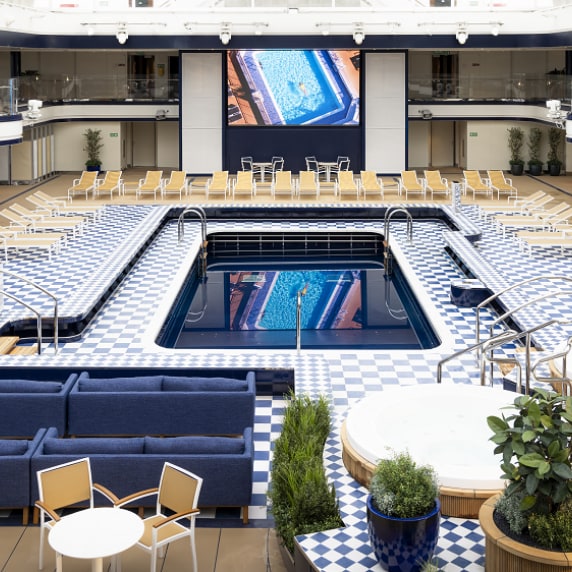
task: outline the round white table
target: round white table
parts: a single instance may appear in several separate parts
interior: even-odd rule
[[[103,558],[116,555],[133,546],[142,536],[144,529],[144,523],[138,515],[130,511],[116,508],[106,507],[81,510],[64,517],[54,525],[48,536],[49,545],[56,551],[57,571],[62,572],[62,555],[80,559],[92,559],[92,572],[103,572]]]

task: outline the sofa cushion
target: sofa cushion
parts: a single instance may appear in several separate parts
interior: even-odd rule
[[[0,442],[0,456],[18,455],[22,455],[26,453],[28,449],[28,441],[24,440],[12,439],[2,439]]]
[[[163,381],[163,391],[246,391],[248,386],[246,380],[235,379],[220,377],[190,377],[164,376]]]
[[[45,455],[53,454],[142,454],[144,449],[144,437],[138,438],[76,438],[70,439],[48,438],[44,441],[43,452]]]
[[[15,379],[11,380],[7,379],[5,380],[0,380],[0,393],[57,393],[61,391],[63,384],[59,382]]]
[[[79,380],[79,390],[87,392],[132,392],[161,391],[162,376],[142,376],[140,377],[134,376],[132,377],[122,377],[98,379],[96,378],[84,378]]]
[[[244,438],[225,437],[193,436],[171,437],[167,438],[151,437],[145,436],[145,454],[242,454],[244,451]]]

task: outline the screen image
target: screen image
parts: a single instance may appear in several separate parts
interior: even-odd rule
[[[229,50],[227,54],[227,77],[228,83],[227,122],[228,126],[244,126],[359,125],[360,52],[356,50]]]

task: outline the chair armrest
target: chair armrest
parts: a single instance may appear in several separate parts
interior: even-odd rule
[[[120,499],[115,503],[117,507],[119,507],[139,499],[147,497],[158,493],[158,486],[153,488],[147,489],[133,493],[127,496]]]
[[[49,515],[54,521],[59,521],[61,518],[57,513],[50,508],[42,501],[39,500],[35,502],[34,506],[38,508]]]
[[[116,504],[119,500],[119,498],[111,491],[106,487],[97,483],[93,483],[92,485],[93,489],[97,491],[107,498],[110,501],[114,504]]]
[[[153,528],[159,528],[168,524],[171,522],[176,521],[182,518],[188,517],[192,515],[200,513],[200,509],[197,508],[183,513],[176,513],[157,522],[153,524]]]

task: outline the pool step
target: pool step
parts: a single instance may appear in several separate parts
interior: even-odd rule
[[[0,339],[0,355],[32,355],[37,354],[37,344],[28,345],[24,346],[18,346],[17,344],[20,340],[20,338],[16,336],[2,336]]]

